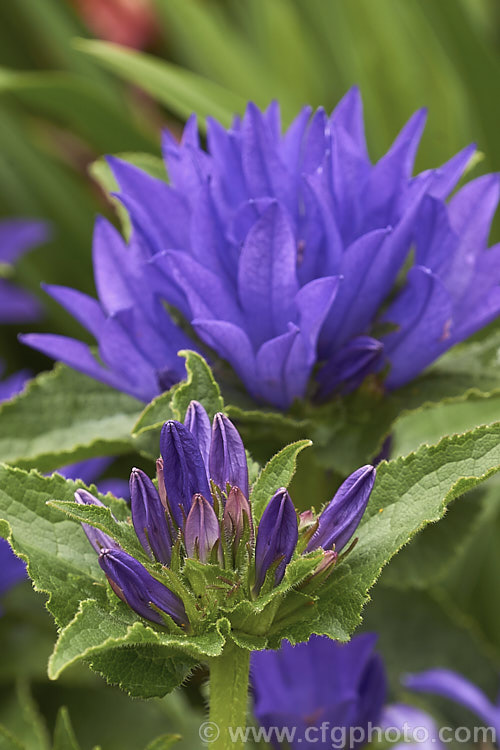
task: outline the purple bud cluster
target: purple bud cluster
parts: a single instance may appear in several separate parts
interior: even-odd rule
[[[250,598],[256,598],[264,587],[266,592],[280,584],[293,557],[301,551],[308,553],[321,548],[324,553],[311,578],[321,583],[330,573],[338,559],[338,555],[353,535],[365,510],[375,479],[375,468],[364,466],[347,479],[317,519],[311,511],[299,517],[286,488],[278,488],[266,507],[258,525],[253,517],[245,448],[237,429],[223,413],[216,413],[211,426],[207,412],[200,403],[193,401],[188,407],[185,423],[169,420],[163,425],[160,441],[160,457],[157,462],[157,485],[139,468],[132,469],[130,481],[132,523],[138,540],[155,573],[125,551],[107,533],[83,523],[84,531],[99,555],[99,562],[114,592],[142,617],[161,625],[171,621],[185,629],[190,625],[183,599],[161,581],[161,570],[175,567],[182,572],[182,565],[188,559],[217,566],[246,580],[246,590]],[[77,503],[89,505],[103,504],[84,489],[74,493]],[[163,568],[153,568],[158,562]]]

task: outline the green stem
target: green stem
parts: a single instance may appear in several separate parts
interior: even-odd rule
[[[228,639],[221,655],[211,659],[209,664],[210,674],[210,709],[209,713],[210,729],[213,734],[212,738],[206,737],[210,742],[209,746],[211,750],[241,750],[244,746],[244,734],[246,725],[250,652],[237,646],[234,642]],[[238,736],[231,733],[230,729],[234,731],[237,727],[241,727],[242,735]],[[214,738],[218,730],[218,739]]]

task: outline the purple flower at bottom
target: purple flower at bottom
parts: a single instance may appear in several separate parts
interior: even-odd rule
[[[374,651],[376,637],[373,633],[355,636],[348,644],[340,644],[326,637],[312,636],[308,642],[293,646],[285,641],[278,651],[253,651],[251,659],[251,682],[254,693],[254,714],[263,727],[296,728],[296,740],[291,742],[291,750],[297,750],[307,745],[304,738],[308,728],[318,750],[332,749],[332,740],[328,733],[322,741],[321,729],[322,722],[328,722],[328,729],[358,727],[366,731],[369,723],[376,726],[380,721],[387,690],[385,671],[381,658]]]
[[[387,681],[383,660],[374,650],[377,637],[373,632],[352,637],[350,642],[342,644],[323,636],[312,636],[309,641],[293,646],[285,640],[278,651],[257,651],[252,653],[250,677],[254,695],[254,712],[259,724],[267,730],[273,728],[272,745],[278,749],[282,747],[276,736],[288,737],[290,743],[282,745],[295,750],[310,746],[323,750],[339,747],[352,750],[368,744],[379,736],[384,740],[383,732],[388,731],[387,742],[394,742],[396,731],[403,737],[406,730],[409,743],[416,739],[415,747],[422,747],[422,727],[428,734],[428,743],[423,745],[424,750],[442,750],[437,726],[429,715],[411,705],[399,704],[386,705]],[[403,750],[411,745],[397,742],[397,750]]]
[[[494,741],[500,742],[500,698],[494,703],[475,685],[461,675],[449,669],[432,669],[421,673],[408,675],[404,680],[405,686],[411,690],[439,695],[457,703],[475,714],[487,727],[491,727],[495,733]]]
[[[162,148],[170,184],[116,157],[107,159],[119,186],[118,197],[130,215],[132,231],[128,246],[116,231],[99,219],[94,242],[94,266],[99,302],[67,289],[48,287],[49,294],[85,325],[98,342],[102,365],[82,342],[46,335],[30,335],[24,340],[41,351],[141,399],[149,400],[181,377],[184,370],[176,354],[187,338],[168,315],[162,302],[176,310],[206,346],[229,363],[251,397],[284,410],[310,392],[322,398],[356,388],[369,374],[378,374],[390,390],[409,382],[448,349],[495,319],[500,311],[500,245],[488,248],[490,227],[500,197],[500,175],[488,173],[455,190],[476,148],[471,144],[441,166],[414,175],[414,162],[427,117],[424,110],[417,111],[404,126],[385,155],[373,163],[367,149],[360,91],[353,87],[330,114],[304,106],[287,130],[283,130],[277,101],[263,111],[250,102],[241,118],[236,116],[229,130],[208,117],[206,147],[200,142],[195,115],[188,120],[180,143],[166,131]]]

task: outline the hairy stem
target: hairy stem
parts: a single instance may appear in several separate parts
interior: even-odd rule
[[[240,750],[244,748],[244,734],[246,725],[250,651],[241,648],[228,638],[222,654],[218,657],[212,658],[209,663],[210,675],[210,709],[206,735],[202,737],[212,750]]]

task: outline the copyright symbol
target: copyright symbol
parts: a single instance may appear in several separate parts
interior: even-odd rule
[[[215,722],[209,721],[205,721],[200,725],[199,730],[199,736],[202,741],[208,743],[213,743],[219,738],[220,732],[219,726]]]

